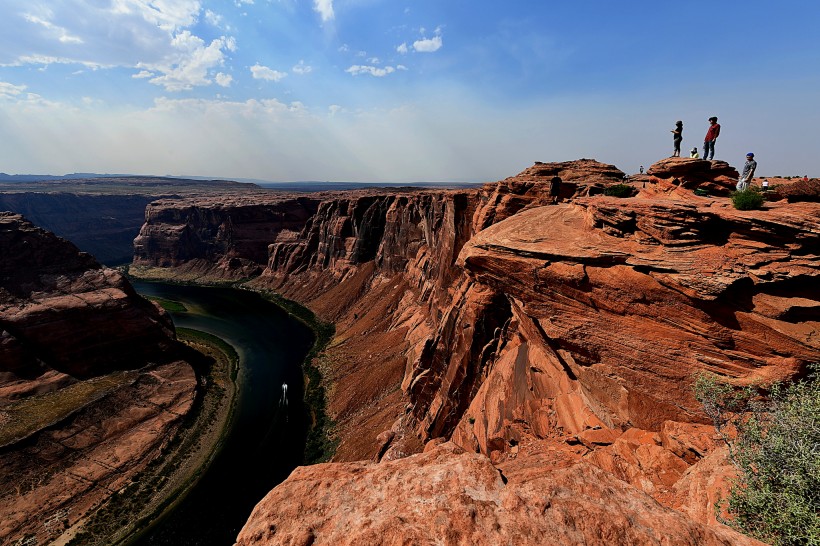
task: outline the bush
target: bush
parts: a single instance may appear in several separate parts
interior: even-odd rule
[[[724,522],[740,531],[777,546],[820,545],[820,379],[816,376],[819,369],[816,364],[807,380],[785,386],[776,383],[764,399],[750,389],[739,391],[711,376],[700,376],[695,383],[696,396],[730,448],[730,459],[738,470],[738,477],[732,485],[728,498],[718,503],[718,508],[725,508],[730,519]],[[726,434],[732,427],[737,431],[735,435]]]
[[[731,197],[734,207],[739,210],[754,210],[759,209],[763,206],[764,199],[763,195],[755,188],[750,187],[744,190],[733,192]]]
[[[634,188],[627,184],[617,184],[607,187],[604,191],[604,195],[608,196],[612,196],[622,198],[632,197]]]

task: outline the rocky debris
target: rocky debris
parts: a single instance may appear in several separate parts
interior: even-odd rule
[[[661,160],[649,167],[647,171],[651,183],[658,184],[662,191],[672,191],[678,188],[689,190],[702,189],[708,191],[710,195],[725,196],[734,191],[739,175],[737,170],[725,161],[672,157]]]
[[[770,201],[774,200],[785,199],[790,203],[799,202],[820,202],[820,179],[816,178],[807,179],[797,178],[769,178],[771,191],[768,192],[767,197]]]
[[[448,442],[418,455],[386,463],[336,463],[297,468],[288,479],[272,491],[257,506],[237,539],[236,546],[331,544],[336,545],[370,544],[374,545],[429,544],[435,543],[483,545],[512,544],[577,544],[598,545],[629,544],[708,545],[754,545],[762,544],[723,527],[710,527],[692,521],[679,512],[663,507],[636,489],[593,466],[582,463],[556,470],[531,465],[526,481],[505,477],[482,455],[463,452]]]
[[[0,484],[0,543],[11,544],[24,539],[47,544],[107,501],[159,455],[193,405],[197,379],[174,337],[173,326],[165,311],[140,297],[119,272],[100,266],[90,255],[79,252],[74,245],[33,225],[17,214],[0,213],[0,376],[0,422],[3,426]]]

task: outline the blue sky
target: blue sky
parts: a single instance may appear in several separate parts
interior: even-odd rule
[[[82,172],[188,175],[280,181],[491,181],[513,175],[535,162],[595,158],[632,173],[670,154],[673,122],[684,120],[684,149],[700,146],[711,115],[717,115],[723,128],[715,156],[739,167],[747,150],[756,152],[760,175],[820,175],[817,128],[820,123],[820,43],[816,40],[820,3],[807,1],[665,1],[381,0],[2,0],[0,10],[0,172],[51,174]]]

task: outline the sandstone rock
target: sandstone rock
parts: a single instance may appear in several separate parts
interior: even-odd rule
[[[237,538],[236,546],[255,546],[279,544],[351,545],[434,544],[494,545],[501,544],[595,544],[744,545],[761,544],[723,527],[710,527],[692,522],[677,512],[661,506],[646,495],[592,466],[581,464],[565,469],[543,472],[525,482],[508,481],[481,455],[462,452],[449,443],[430,451],[388,463],[335,463],[299,468],[262,500]]]
[[[72,244],[38,228],[17,215],[0,212],[0,424],[3,433],[0,442],[0,543],[11,544],[30,539],[49,544],[65,530],[104,504],[161,453],[193,405],[198,380],[174,336],[173,325],[164,311],[138,296],[121,273],[103,267]]]
[[[735,170],[723,162],[664,161],[654,166],[648,187],[636,198],[620,199],[591,195],[624,180],[621,170],[589,160],[537,165],[509,179],[475,189],[436,191],[356,192],[326,196],[301,228],[279,230],[271,244],[266,270],[248,285],[277,291],[304,304],[337,326],[336,337],[321,362],[330,387],[330,412],[338,420],[341,443],[335,460],[378,459],[391,462],[448,438],[470,452],[480,451],[501,468],[519,468],[529,481],[538,478],[526,461],[558,461],[551,468],[565,468],[583,457],[668,506],[684,508],[702,518],[711,486],[684,488],[682,481],[711,456],[705,418],[690,389],[694,374],[708,369],[739,385],[793,377],[820,356],[817,337],[820,303],[813,287],[818,274],[819,209],[812,203],[772,203],[763,211],[735,211],[727,200],[695,197],[690,188],[708,186],[714,195],[734,187]],[[564,178],[567,203],[547,207],[548,180],[556,174]],[[315,531],[293,530],[280,537],[321,539]]]
[[[737,170],[724,161],[715,160],[711,161],[699,159],[673,157],[660,160],[647,170],[651,183],[658,184],[668,192],[678,187],[691,191],[698,188],[706,189],[711,195],[724,196],[735,190],[735,186],[739,175]]]

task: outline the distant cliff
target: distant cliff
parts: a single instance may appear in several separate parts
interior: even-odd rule
[[[691,392],[692,377],[700,371],[713,371],[738,384],[793,378],[820,357],[817,335],[820,301],[812,288],[820,271],[820,210],[815,203],[772,203],[763,211],[736,212],[727,200],[694,196],[692,188],[703,187],[718,195],[733,186],[732,167],[691,160],[653,166],[652,175],[632,182],[638,197],[623,199],[602,196],[606,187],[625,181],[621,170],[590,160],[536,164],[515,176],[477,189],[397,192],[351,192],[325,196],[301,227],[272,230],[266,269],[248,285],[278,292],[303,303],[337,325],[337,335],[320,361],[330,392],[329,406],[341,441],[335,460],[396,460],[448,439],[465,451],[485,454],[502,472],[526,482],[568,467],[592,480],[600,479],[588,464],[630,484],[665,507],[676,509],[702,524],[715,524],[712,505],[731,470]],[[214,203],[198,202],[199,212],[157,225],[155,233],[218,232],[233,212]],[[237,245],[222,243],[213,255],[193,254],[169,265],[183,271],[189,262],[222,277],[226,260],[241,257]],[[561,205],[550,205],[549,181],[554,176],[562,177]],[[243,535],[244,543],[276,543],[282,535]],[[251,518],[247,532],[265,523]],[[152,244],[163,247],[159,235]]]
[[[25,193],[0,193],[0,211],[9,211],[21,214],[35,224],[71,241],[81,249],[92,254],[103,263],[120,264],[129,262],[133,255],[133,242],[144,220],[145,206],[155,199],[151,196],[131,195],[83,195],[67,193]]]
[[[197,379],[175,338],[173,325],[166,313],[137,294],[120,272],[107,268],[69,242],[35,226],[17,214],[0,212],[0,434],[0,544],[50,543],[105,502],[143,471],[170,441],[194,402]]]

